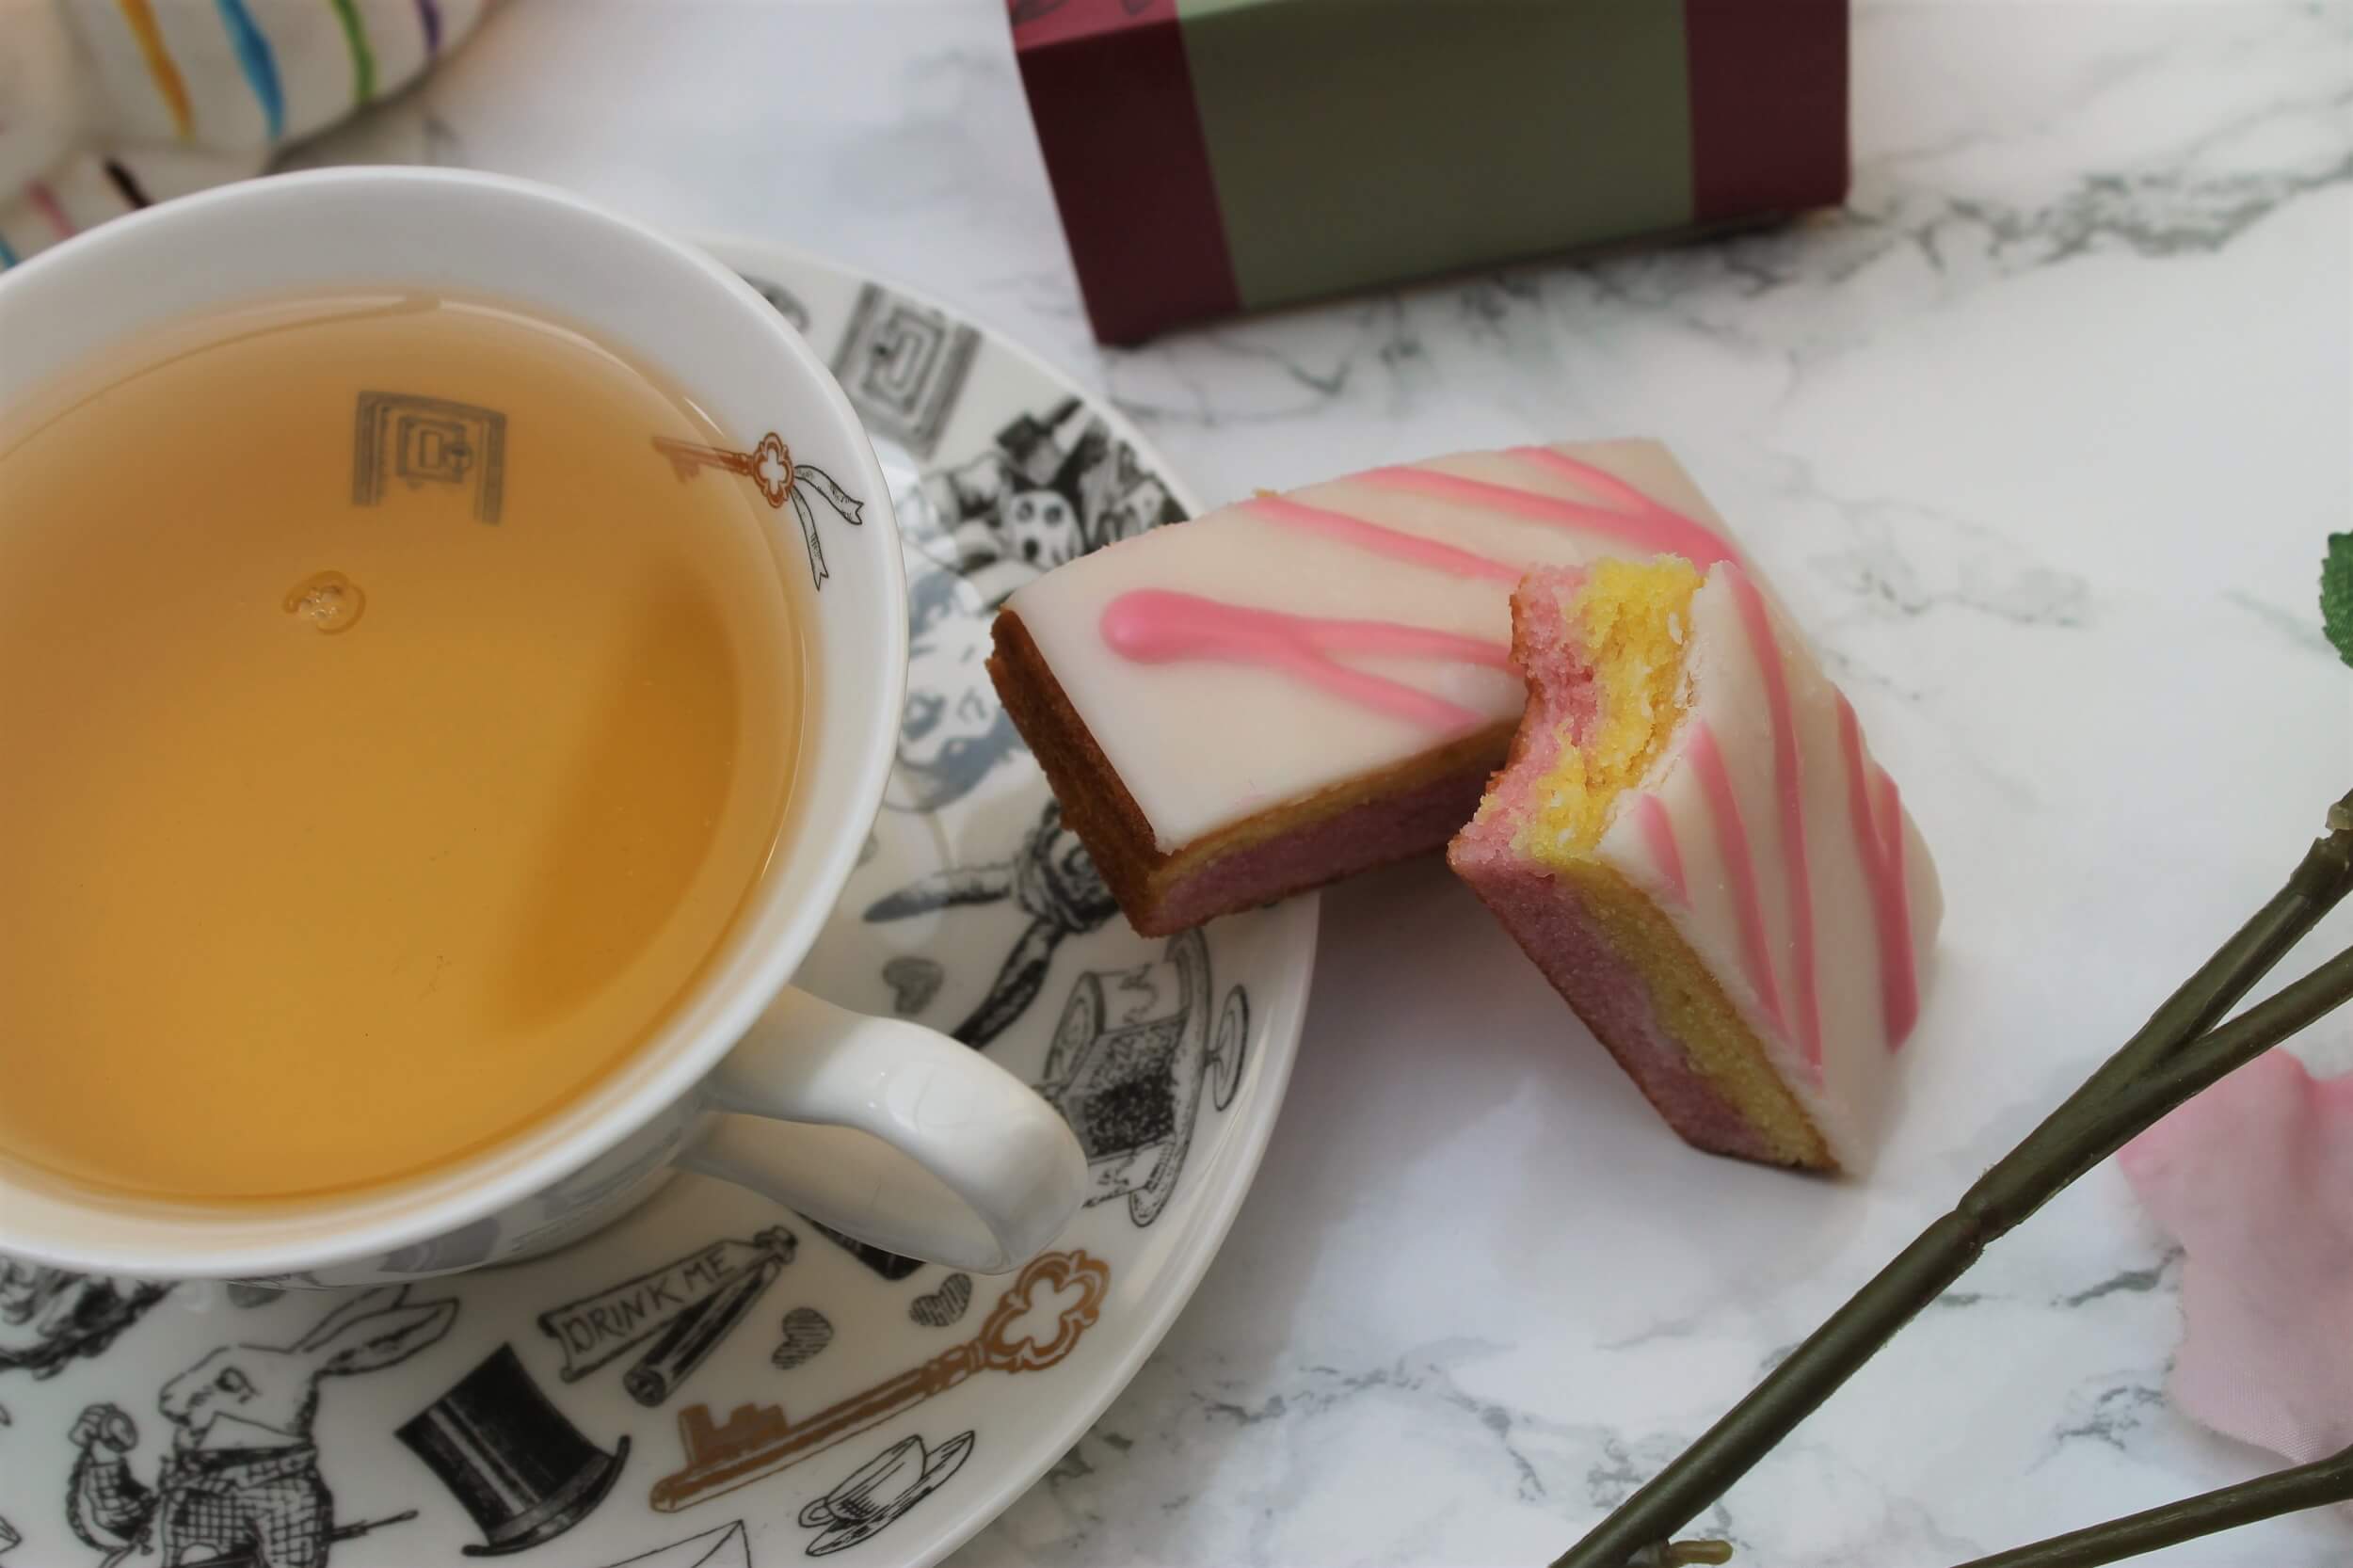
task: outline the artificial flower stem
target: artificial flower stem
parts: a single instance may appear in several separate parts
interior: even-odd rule
[[[2348,949],[2233,1020],[2183,1044],[2151,1063],[2141,1077],[2097,1101],[2076,1094],[1974,1185],[1956,1211],[1979,1214],[1984,1241],[2009,1230],[2056,1193],[2109,1157],[2171,1110],[2353,998],[2353,949]]]
[[[2210,1031],[2331,909],[2353,890],[2353,792],[2346,792],[2328,811],[2326,834],[2314,840],[2284,886],[2175,992],[2134,1038],[2101,1065],[2071,1100],[2104,1097],[2109,1088],[2137,1080],[2146,1066]]]
[[[2055,1112],[1802,1343],[1724,1416],[1551,1566],[1555,1568],[1628,1568],[1641,1551],[1657,1548],[1720,1497],[1881,1348],[1900,1327],[1953,1285],[1987,1246],[2176,1104],[2336,1004],[2353,976],[2330,974],[2353,956],[2342,956],[2218,1031],[2213,1027],[2326,912],[2353,890],[2353,792],[2329,811],[2329,832],[2312,845],[2282,888],[2153,1014],[2146,1024]],[[2160,1089],[2140,1087],[2153,1073],[2180,1066]]]
[[[2097,1109],[2087,1118],[2088,1145],[2077,1150],[2081,1175],[2171,1110],[2353,999],[2353,948],[2349,948],[2224,1025],[2198,1037],[2160,1063],[2148,1078],[2108,1105]],[[2090,1153],[2105,1144],[2105,1152]]]
[[[1960,1568],[2096,1568],[2226,1529],[2302,1510],[2353,1500],[2353,1448],[2332,1457],[1975,1560]]]

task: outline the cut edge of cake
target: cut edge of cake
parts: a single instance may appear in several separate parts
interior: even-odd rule
[[[1150,824],[1070,700],[1016,612],[1007,607],[996,616],[987,668],[1000,698],[1132,928],[1146,936],[1170,936],[1229,911],[1270,904],[1358,872],[1443,848],[1474,813],[1490,778],[1511,745],[1514,724],[1490,726],[1390,769],[1362,776],[1229,824],[1170,852],[1160,847]]]
[[[1691,702],[1690,604],[1703,578],[1688,562],[1667,557],[1649,564],[1617,561],[1532,572],[1513,597],[1514,660],[1529,682],[1529,703],[1520,728],[1476,815],[1449,846],[1449,861],[1675,1131],[1695,1147],[1756,1161],[1833,1173],[1843,1164],[1741,1007],[1653,896],[1593,851],[1623,800],[1668,764],[1673,739]]]

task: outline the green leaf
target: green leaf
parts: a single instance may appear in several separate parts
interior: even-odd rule
[[[2347,665],[2353,665],[2353,534],[2330,534],[2322,568],[2320,600],[2324,632]]]

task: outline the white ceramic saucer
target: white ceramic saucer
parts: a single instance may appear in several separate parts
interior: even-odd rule
[[[828,359],[875,438],[905,535],[913,611],[909,712],[890,795],[860,868],[800,980],[834,1000],[955,1032],[1053,1096],[1091,1155],[1096,1196],[1054,1250],[1016,1276],[972,1277],[856,1250],[737,1190],[686,1176],[616,1229],[536,1264],[363,1298],[72,1277],[0,1264],[0,1568],[112,1568],[126,1539],[218,1564],[304,1562],[323,1536],[330,1568],[420,1568],[510,1555],[541,1568],[773,1568],[808,1556],[857,1565],[933,1563],[984,1526],[1069,1448],[1156,1345],[1207,1268],[1246,1192],[1277,1112],[1301,1029],[1318,920],[1312,897],[1165,941],[1136,937],[1120,920],[998,703],[982,665],[993,605],[1036,570],[1194,508],[1131,429],[1027,354],[928,302],[787,249],[712,241]],[[236,1419],[263,1409],[296,1412],[275,1431]],[[130,1547],[122,1568],[171,1560]]]

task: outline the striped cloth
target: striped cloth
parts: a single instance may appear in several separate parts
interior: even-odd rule
[[[191,190],[258,173],[279,149],[324,129],[363,104],[401,89],[472,29],[488,0],[0,0],[0,269],[111,216]]]

